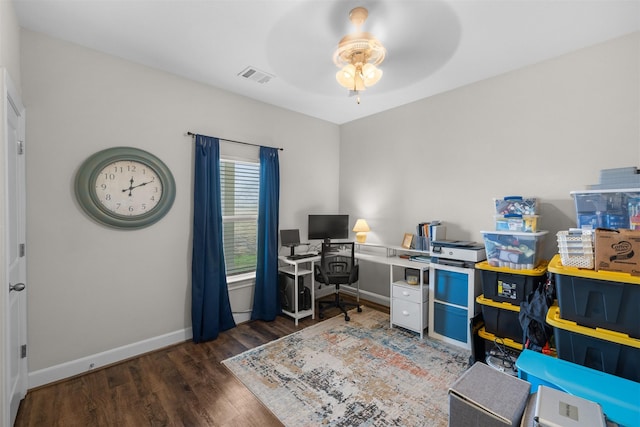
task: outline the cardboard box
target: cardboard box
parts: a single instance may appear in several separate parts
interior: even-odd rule
[[[530,384],[527,382],[497,370],[483,363],[477,362],[460,377],[449,389],[449,427],[492,427],[519,426],[530,393]]]
[[[633,275],[640,276],[640,230],[618,229],[614,230],[597,228],[595,234],[595,270],[602,270],[628,273]]]

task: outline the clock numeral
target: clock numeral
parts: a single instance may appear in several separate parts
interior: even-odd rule
[[[105,196],[105,200],[109,200],[107,201],[111,200],[111,194],[106,194]]]
[[[134,211],[134,207],[133,206],[129,206],[128,210],[129,212],[133,212]]]
[[[144,203],[141,204],[141,209],[144,210],[146,209],[146,204]]]
[[[129,165],[128,167],[128,171],[130,172],[134,172],[135,174],[137,167],[136,169],[136,165]]]
[[[104,175],[104,179],[107,180],[115,180],[116,178],[115,174],[113,173],[105,173]]]
[[[121,204],[122,203],[116,203],[116,210],[118,210],[120,208]]]
[[[103,183],[103,184],[100,185],[100,187],[102,190],[106,190],[107,189],[107,185]]]

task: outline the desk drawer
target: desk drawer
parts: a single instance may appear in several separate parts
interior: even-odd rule
[[[392,302],[393,305],[392,310],[392,323],[395,325],[401,326],[414,331],[420,332],[427,326],[427,314],[428,306],[426,302],[422,303],[414,303],[399,299],[393,299]],[[420,308],[422,305],[422,318],[420,315]]]
[[[422,302],[427,301],[428,297],[428,287],[423,285],[422,294],[419,287],[409,287],[401,285],[392,285],[392,298],[400,299],[412,302],[418,303]]]

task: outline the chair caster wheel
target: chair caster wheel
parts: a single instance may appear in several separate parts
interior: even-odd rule
[[[357,308],[357,312],[362,312],[362,308],[358,306]]]
[[[345,315],[345,321],[350,321],[350,317]]]

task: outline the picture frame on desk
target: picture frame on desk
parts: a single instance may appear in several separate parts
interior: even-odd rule
[[[411,249],[411,247],[413,239],[413,234],[409,233],[405,233],[403,239],[401,246],[402,247],[406,249]]]

